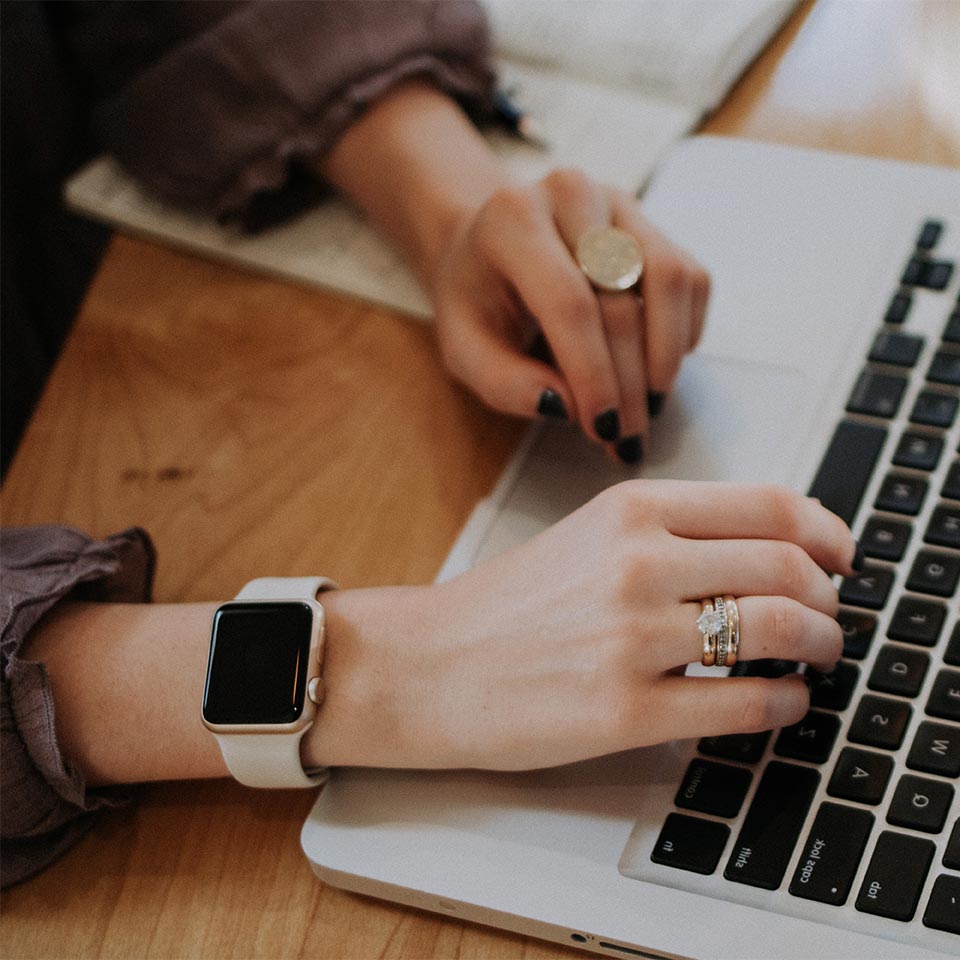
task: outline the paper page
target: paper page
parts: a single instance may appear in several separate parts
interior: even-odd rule
[[[490,20],[495,52],[503,58],[565,73],[590,81],[646,93],[696,108],[699,114],[718,103],[735,80],[797,4],[796,0],[483,0]]]

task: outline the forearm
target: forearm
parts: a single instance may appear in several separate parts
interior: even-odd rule
[[[45,663],[54,694],[56,731],[64,755],[83,772],[90,785],[223,776],[228,774],[215,740],[202,724],[200,710],[214,603],[178,604],[63,603],[39,624],[28,641],[23,656]]]
[[[385,234],[399,245],[413,268],[425,282],[430,277],[456,223],[478,210],[494,191],[509,182],[503,166],[455,101],[425,83],[412,81],[396,87],[353,123],[317,167],[322,175],[363,209]]]

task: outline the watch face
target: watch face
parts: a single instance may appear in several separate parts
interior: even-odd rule
[[[300,718],[304,707],[314,610],[308,604],[297,602],[233,603],[221,608],[215,613],[203,706],[203,718],[213,724],[289,724]]]

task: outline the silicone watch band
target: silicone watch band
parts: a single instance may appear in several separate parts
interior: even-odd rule
[[[321,786],[330,774],[328,768],[304,769],[300,754],[300,740],[312,725],[312,721],[295,734],[248,733],[226,734],[215,734],[227,766],[234,778],[247,786],[263,788],[300,788]],[[326,577],[302,577],[298,578],[261,578],[251,581],[244,586],[235,599],[240,600],[285,601],[313,601],[321,590],[336,589],[336,583]],[[317,655],[322,663],[322,627]]]

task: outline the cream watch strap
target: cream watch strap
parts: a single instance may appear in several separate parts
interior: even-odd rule
[[[302,788],[322,785],[330,773],[327,767],[305,770],[300,755],[300,739],[311,728],[312,722],[296,734],[288,735],[264,733],[215,734],[227,766],[234,778],[247,786],[265,788]],[[314,600],[320,591],[337,588],[336,582],[324,577],[301,577],[297,578],[258,578],[247,583],[236,596],[236,600],[293,601]],[[319,656],[322,662],[323,635],[321,629]]]

